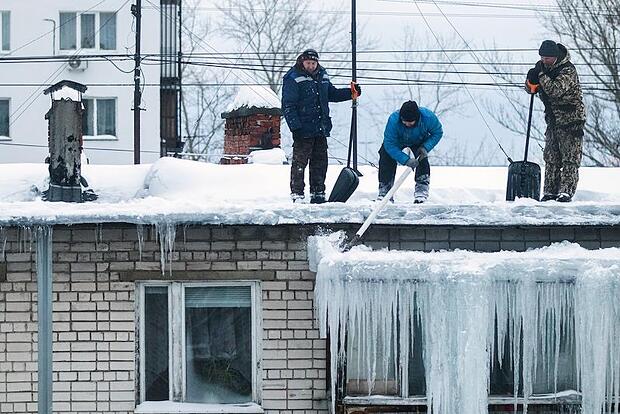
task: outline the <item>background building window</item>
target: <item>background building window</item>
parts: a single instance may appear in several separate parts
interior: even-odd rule
[[[111,136],[116,136],[116,98],[83,98],[84,111],[82,121],[82,127],[83,135],[90,136],[100,136],[104,135]]]
[[[2,11],[0,14],[0,44],[2,51],[6,51],[10,50],[10,11]]]
[[[116,50],[116,13],[112,12],[90,13],[79,14],[75,12],[60,12],[60,50],[91,49],[95,49],[98,47],[103,50]]]
[[[9,118],[10,114],[9,109],[9,99],[0,99],[0,137],[9,137]]]
[[[80,18],[81,46],[83,48],[90,49],[95,48],[95,34],[96,36],[95,27],[95,14],[81,14]]]
[[[116,13],[100,13],[100,24],[99,29],[100,45],[100,49],[105,50],[116,50]]]
[[[235,284],[188,284],[173,282],[166,285],[144,285],[143,300],[141,346],[143,380],[141,386],[141,401],[160,401],[171,400],[180,402],[214,404],[249,403],[257,401],[257,381],[260,374],[256,368],[258,340],[257,335],[257,301],[258,283],[250,282]],[[180,379],[177,384],[173,378]]]
[[[61,50],[67,50],[76,49],[77,44],[76,39],[77,22],[76,21],[76,13],[66,13],[60,12],[59,27],[60,44],[59,46]]]

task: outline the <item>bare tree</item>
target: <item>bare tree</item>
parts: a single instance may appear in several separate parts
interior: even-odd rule
[[[213,154],[219,156],[223,148],[223,131],[224,121],[220,116],[234,96],[234,90],[224,85],[227,76],[222,69],[213,68],[193,63],[187,63],[182,66],[183,82],[191,85],[184,88],[181,105],[181,112],[185,146],[184,152],[195,154]],[[188,56],[190,61],[195,52],[203,48],[203,39],[213,32],[213,25],[198,12],[199,0],[186,0],[184,4],[184,30],[183,35],[184,53]],[[193,159],[203,159],[202,155],[188,156]]]
[[[242,47],[241,52],[250,54],[236,59],[235,65],[254,70],[257,79],[268,84],[274,92],[279,93],[284,75],[301,51],[310,47],[320,51],[349,51],[348,27],[349,21],[344,14],[325,12],[309,9],[314,3],[303,0],[228,0],[220,9],[224,16],[220,24],[221,33]]]

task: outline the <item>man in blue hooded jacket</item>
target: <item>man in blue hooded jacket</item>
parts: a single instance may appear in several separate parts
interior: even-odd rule
[[[307,49],[297,58],[297,62],[286,74],[283,79],[282,102],[282,108],[284,116],[293,136],[293,155],[290,180],[291,196],[293,202],[304,199],[304,174],[306,166],[310,163],[310,183],[311,203],[325,203],[325,179],[328,165],[327,142],[332,126],[329,110],[328,102],[340,102],[352,99],[352,90],[348,88],[337,88],[333,86],[326,71],[319,63],[319,54],[313,49]],[[361,92],[359,86],[355,84],[358,97]]]
[[[389,117],[384,133],[384,140],[379,152],[379,198],[383,198],[393,186],[396,172],[397,163],[408,166],[415,170],[415,186],[414,199],[415,203],[422,203],[428,199],[430,179],[430,165],[428,161],[428,153],[437,145],[443,134],[442,126],[437,117],[431,110],[418,106],[415,101],[406,101],[399,110],[392,113]],[[405,148],[410,148],[414,156],[410,157],[401,150]]]

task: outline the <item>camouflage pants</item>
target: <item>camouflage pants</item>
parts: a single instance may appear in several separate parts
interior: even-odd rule
[[[325,192],[325,181],[328,164],[327,146],[327,139],[324,137],[314,137],[312,138],[299,138],[294,140],[293,147],[293,157],[291,167],[290,183],[291,193],[298,194],[304,194],[304,189],[305,185],[304,180],[305,168],[310,163],[310,190],[313,194]]]
[[[544,194],[553,194],[566,193],[572,197],[575,193],[579,177],[578,172],[582,156],[583,129],[584,127],[583,123],[569,124],[571,125],[559,126],[548,125],[545,134],[545,147],[543,155],[545,163]]]

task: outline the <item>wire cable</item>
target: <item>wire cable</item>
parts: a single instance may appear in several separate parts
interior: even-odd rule
[[[496,142],[508,160],[512,165],[513,161],[504,149],[498,139],[495,135],[492,129],[486,120],[473,96],[468,88],[464,88],[471,100],[487,128],[491,133]],[[414,3],[429,30],[437,42],[440,48],[442,48],[441,42],[436,34],[433,30],[426,18],[422,13],[421,9],[418,4],[414,0]],[[448,54],[444,54],[447,58],[451,63],[451,59]],[[459,74],[459,77],[463,83],[463,80]],[[453,68],[456,69],[456,67]]]

